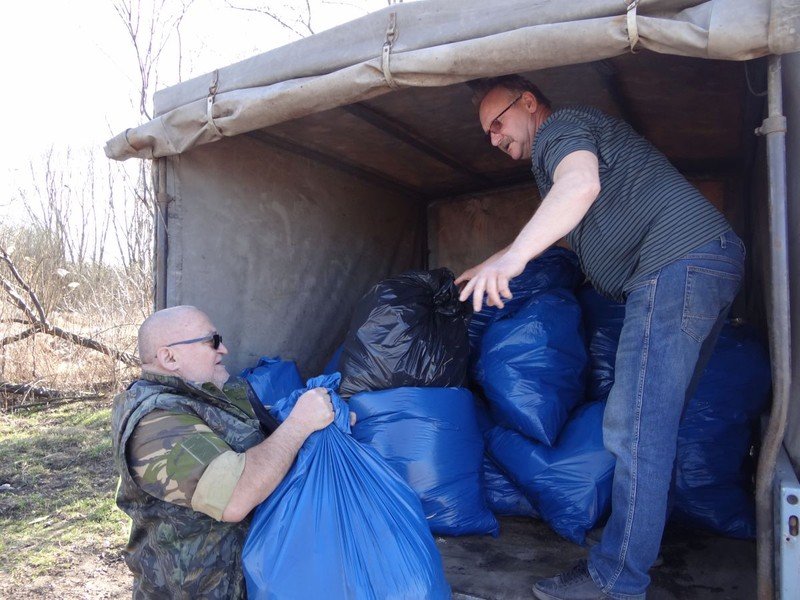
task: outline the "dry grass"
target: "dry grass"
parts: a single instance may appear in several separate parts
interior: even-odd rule
[[[46,334],[39,334],[0,348],[0,380],[60,390],[65,392],[112,391],[136,375],[137,370],[101,353]],[[52,323],[72,332],[96,339],[116,349],[131,353],[135,352],[137,327],[144,317],[138,315],[135,322],[129,315],[101,315],[91,316],[56,312],[50,318]],[[2,323],[0,327],[0,338],[24,331],[28,326],[18,323]],[[6,397],[6,409],[11,404],[27,401],[28,399]]]
[[[0,247],[7,251],[8,259],[0,262],[0,274],[6,282],[0,292],[0,340],[21,333],[32,327],[32,318],[40,319],[41,313],[51,325],[96,341],[118,351],[135,354],[137,327],[149,313],[151,293],[151,278],[148,266],[111,266],[93,262],[74,264],[66,261],[64,251],[52,234],[34,227],[11,229],[0,226]],[[117,390],[121,383],[135,376],[135,369],[97,351],[45,333],[38,333],[33,336],[0,346],[0,382],[52,389],[67,393],[107,392]],[[23,403],[29,403],[31,398],[8,394],[0,402],[0,408],[7,409]],[[23,301],[29,310],[28,314],[18,306]]]

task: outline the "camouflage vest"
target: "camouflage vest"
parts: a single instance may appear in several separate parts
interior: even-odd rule
[[[125,551],[126,562],[134,575],[133,598],[231,599],[247,597],[241,565],[241,554],[249,520],[238,523],[219,522],[204,514],[182,506],[160,500],[146,493],[136,484],[127,467],[125,449],[136,425],[143,416],[156,409],[185,413],[198,417],[236,452],[242,452],[262,441],[264,436],[256,419],[227,399],[225,395],[209,385],[201,387],[176,378],[147,374],[147,380],[137,381],[125,392],[116,397],[112,414],[112,427],[115,458],[120,475],[116,504],[132,518],[130,539]]]

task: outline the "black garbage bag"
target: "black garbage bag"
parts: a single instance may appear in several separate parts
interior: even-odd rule
[[[346,398],[360,392],[403,387],[461,387],[465,385],[469,358],[468,323],[471,313],[471,305],[459,301],[453,273],[446,268],[427,271],[410,271],[383,281],[372,288],[357,304],[339,361],[339,370],[342,375],[340,394]]]

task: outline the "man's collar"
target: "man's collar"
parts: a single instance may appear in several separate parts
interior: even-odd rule
[[[209,395],[218,398],[227,400],[223,391],[210,382],[201,384],[187,381],[179,377],[154,373],[147,371],[142,371],[140,379],[143,380],[161,384],[175,389],[181,391],[204,395]]]

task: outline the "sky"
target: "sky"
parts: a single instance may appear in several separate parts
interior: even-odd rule
[[[140,124],[137,95],[139,87],[138,67],[132,44],[112,0],[32,0],[5,3],[0,31],[0,50],[2,54],[4,90],[0,96],[0,109],[7,141],[0,148],[3,167],[0,171],[0,218],[10,218],[19,213],[16,198],[19,189],[29,185],[31,163],[39,163],[50,148],[62,154],[68,148],[74,153],[99,152],[98,159],[103,161],[102,148],[105,141],[127,128]],[[194,0],[181,24],[182,60],[182,79],[188,79],[290,42],[298,37],[262,14],[233,9],[223,0]],[[313,28],[319,31],[387,6],[387,0],[351,0],[344,2],[312,0]],[[177,35],[173,34],[162,59],[158,89],[178,82]],[[269,4],[289,20],[293,9],[284,5],[305,6],[305,2],[262,0],[261,5]],[[163,15],[182,0],[139,0],[143,7],[164,3]],[[250,0],[230,0],[234,5],[253,7],[260,3]]]

